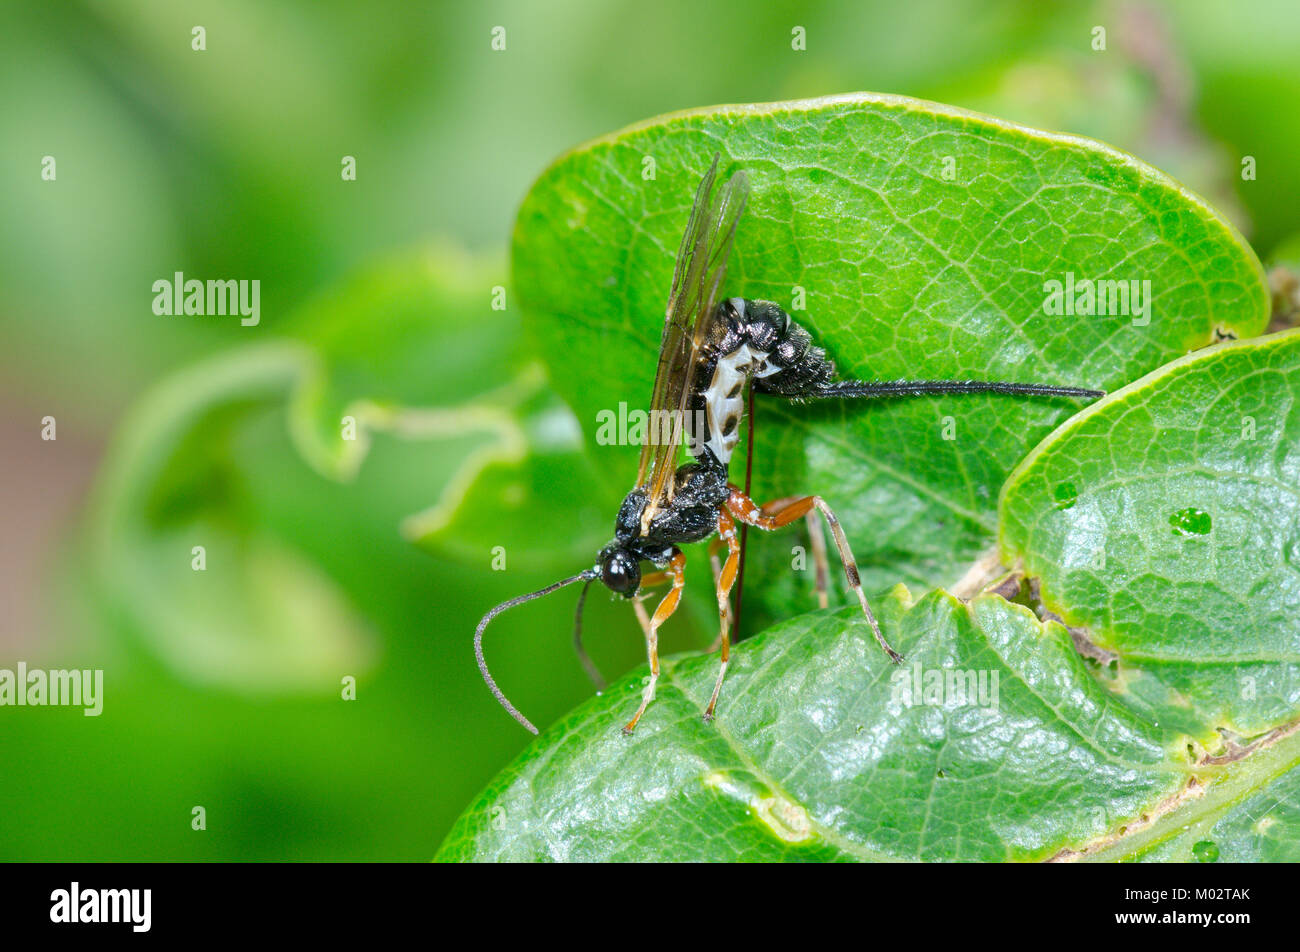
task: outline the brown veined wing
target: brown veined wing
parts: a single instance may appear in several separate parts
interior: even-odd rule
[[[672,497],[679,451],[683,438],[691,371],[710,332],[717,310],[717,301],[738,222],[750,189],[746,174],[736,171],[724,185],[714,190],[719,158],[716,154],[700,185],[678,255],[668,304],[650,410],[650,419],[639,465],[637,487],[645,491],[648,502],[642,521],[646,526],[657,510]]]

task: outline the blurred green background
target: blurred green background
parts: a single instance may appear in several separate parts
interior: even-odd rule
[[[129,2],[7,5],[0,15],[0,300],[4,462],[0,666],[104,668],[104,714],[95,719],[69,708],[0,708],[0,860],[427,860],[464,804],[528,739],[482,688],[469,645],[484,609],[584,566],[614,517],[587,504],[589,481],[632,478],[591,467],[576,424],[550,395],[512,307],[506,253],[514,212],[535,177],[559,153],[587,139],[672,109],[869,90],[931,98],[1042,127],[1102,138],[1172,173],[1228,213],[1266,262],[1300,234],[1300,11],[1293,2],[959,2],[874,3],[506,2],[489,3]],[[567,644],[573,598],[558,598],[501,627],[491,648],[496,676],[537,723],[549,722],[591,691]],[[152,282],[178,271],[190,277],[261,280],[261,322],[154,315]],[[625,610],[596,595],[588,610],[593,654],[609,674],[641,660],[640,634]],[[685,623],[665,638],[667,651],[701,646],[709,636]],[[358,419],[363,439],[340,439],[341,416]],[[42,417],[56,417],[58,440],[40,439]],[[191,570],[192,546],[206,547],[207,571]],[[341,179],[343,156],[356,157],[357,181]],[[792,27],[806,28],[807,50],[791,50]],[[191,830],[192,807],[206,808],[207,830]],[[493,546],[506,548],[507,570],[492,571]],[[56,158],[57,179],[41,179],[42,157]],[[493,27],[506,27],[506,50],[492,50]],[[356,700],[342,699],[342,678],[356,677]],[[191,49],[194,26],[206,29],[206,50]],[[506,288],[506,310],[491,307],[496,286]],[[1106,50],[1093,50],[1096,26],[1106,28]]]

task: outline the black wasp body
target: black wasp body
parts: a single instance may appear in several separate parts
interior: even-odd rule
[[[480,670],[497,700],[523,725],[536,734],[536,729],[504,696],[489,673],[482,651],[482,634],[491,620],[503,611],[578,581],[585,582],[574,629],[579,646],[581,607],[589,584],[598,579],[613,592],[634,600],[645,633],[650,671],[637,712],[622,730],[631,734],[654,696],[659,670],[656,633],[676,609],[684,583],[685,557],[680,546],[709,539],[719,616],[720,669],[703,717],[712,719],[729,661],[731,615],[728,603],[740,561],[737,523],[774,531],[806,517],[812,526],[820,514],[830,530],[850,588],[875,638],[891,661],[902,660],[884,639],[864,593],[847,537],[829,505],[819,496],[790,497],[761,507],[729,480],[729,467],[744,416],[746,390],[796,400],[835,398],[883,398],[985,392],[1071,398],[1102,396],[1101,392],[1065,386],[981,381],[903,381],[869,382],[836,379],[835,366],[812,336],[775,303],[736,297],[721,299],[720,291],[735,232],[750,186],[741,170],[715,191],[717,156],[699,187],[677,257],[650,406],[651,431],[642,449],[636,484],[618,509],[614,539],[601,550],[593,567],[538,591],[508,601],[487,612],[475,632],[475,650]],[[813,541],[820,604],[825,605],[826,554],[818,532]],[[650,588],[667,583],[670,587],[650,617],[646,617],[637,597]],[[682,445],[694,460],[679,466]],[[661,570],[643,575],[644,561]],[[715,558],[725,548],[725,562]]]
[[[695,460],[676,469],[671,505],[657,511],[649,522],[642,521],[649,501],[644,489],[634,489],[625,499],[616,518],[614,539],[599,556],[602,582],[613,591],[630,595],[640,586],[639,562],[646,560],[662,567],[670,561],[675,546],[702,541],[717,531],[718,510],[730,497],[729,465],[738,441],[745,408],[745,388],[796,398],[814,396],[834,375],[834,365],[813,342],[811,335],[773,302],[732,298],[719,303],[710,334],[691,373],[684,420],[689,451]]]

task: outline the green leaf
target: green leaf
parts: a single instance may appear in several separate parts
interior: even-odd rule
[[[1020,605],[990,592],[965,603],[940,589],[914,603],[901,586],[877,605],[885,635],[909,657],[897,670],[884,661],[855,609],[794,617],[739,645],[714,725],[699,720],[717,667],[711,656],[669,658],[657,700],[631,739],[617,732],[637,703],[644,667],[545,732],[471,805],[443,845],[438,859],[1198,859],[1284,855],[1300,837],[1286,799],[1300,758],[1296,657],[1300,355],[1295,334],[1198,350],[1220,337],[1258,333],[1267,321],[1267,294],[1256,258],[1218,216],[1162,175],[1095,142],[1052,136],[923,103],[859,97],[667,116],[563,157],[529,193],[516,230],[515,281],[559,389],[585,422],[649,382],[658,330],[657,301],[695,174],[717,147],[756,181],[726,292],[776,298],[804,287],[810,308],[799,313],[849,376],[1034,380],[1094,385],[1118,391],[1070,420],[1071,407],[1023,400],[915,401],[862,408],[759,407],[761,484],[774,496],[805,489],[837,501],[870,579],[956,579],[988,543],[995,525],[992,491],[1022,458],[1000,497],[1000,557],[1034,577]],[[1055,317],[1044,313],[1046,280],[1150,280],[1150,315]],[[759,597],[773,614],[807,595],[768,564]],[[944,178],[944,158],[964,173]]]
[[[1300,772],[1293,768],[1280,776],[1270,779],[1263,770],[1248,778],[1260,785],[1234,801],[1224,797],[1225,804],[1215,804],[1216,809],[1202,810],[1173,837],[1131,855],[1144,862],[1295,862],[1300,860]],[[1294,755],[1294,743],[1288,752]]]
[[[1215,347],[1180,359],[1088,408],[1047,438],[1009,478],[1000,502],[1002,559],[1039,579],[1043,603],[1070,625],[1087,628],[1094,643],[1117,655],[1123,691],[1167,718],[1214,724],[1249,737],[1295,715],[1300,693],[1300,331]]]
[[[745,168],[754,184],[723,293],[768,298],[795,309],[801,288],[806,309],[791,311],[830,353],[844,376],[872,379],[973,378],[1052,382],[1113,389],[1227,332],[1243,338],[1261,331],[1269,303],[1259,263],[1237,233],[1202,201],[1159,172],[1099,142],[1042,132],[932,103],[863,94],[810,101],[726,107],[661,117],[588,144],[562,157],[535,183],[518,214],[512,279],[555,386],[590,434],[601,410],[643,409],[649,395],[674,257],[699,177],[717,150],[724,170]],[[997,488],[1023,455],[1078,407],[1070,402],[980,396],[857,405],[791,406],[761,399],[757,411],[755,494],[764,499],[817,491],[838,509],[869,587],[881,591],[901,579],[924,586],[949,585],[995,540]],[[747,617],[758,623],[811,605],[812,575],[790,573],[788,543],[751,544],[746,589]],[[1150,280],[1150,322],[1128,316],[1064,317],[1044,313],[1046,280]],[[634,473],[636,447],[592,447],[605,481],[601,501],[611,515]]]
[[[1177,615],[1185,636],[1115,639],[1094,635],[1102,648],[1117,652],[1101,669],[1076,648],[1077,633],[990,593],[966,603],[937,590],[914,605],[901,585],[877,607],[884,633],[909,659],[900,669],[888,666],[855,608],[800,616],[746,641],[735,651],[717,722],[705,725],[698,714],[716,673],[716,658],[697,654],[666,660],[658,697],[631,739],[618,730],[635,706],[646,675],[642,668],[549,729],[502,772],[462,816],[437,855],[440,860],[962,860],[1123,859],[1204,861],[1290,858],[1300,849],[1300,809],[1294,805],[1300,753],[1293,663],[1299,615],[1276,616],[1270,601],[1280,587],[1247,572],[1236,603],[1260,617],[1245,617],[1228,640],[1204,626],[1222,604],[1205,578],[1237,580],[1231,564],[1211,575],[1193,563],[1166,587],[1173,597],[1190,596]],[[1182,472],[1234,459],[1246,486],[1279,485],[1279,474],[1294,474],[1300,331],[1195,354],[1115,395],[1053,436],[1012,479],[1002,504],[1038,505],[1040,528],[1092,501],[1093,488],[1165,482],[1155,493],[1175,494]],[[1179,460],[1175,440],[1140,440],[1143,449],[1161,447],[1158,461],[1136,453],[1131,472],[1107,472],[1106,431],[1121,449],[1130,430],[1156,419],[1177,437],[1181,411],[1231,413],[1231,396],[1244,394],[1250,408],[1271,407],[1247,452],[1212,425],[1200,428],[1195,461]],[[1261,566],[1294,587],[1296,574],[1266,543],[1278,509],[1259,508],[1228,471],[1219,499],[1233,500],[1236,517],[1213,524],[1230,563]],[[1113,568],[1120,578],[1143,578],[1180,560],[1160,558],[1160,506],[1105,497],[1099,533],[1119,548],[1131,535],[1152,564]],[[1073,448],[1078,486],[1062,509],[1054,481]],[[1073,622],[1073,613],[1052,601],[1052,575],[1043,573],[1043,602]],[[1295,529],[1295,515],[1282,511],[1280,522]],[[1091,538],[1077,527],[1063,538]]]
[[[341,423],[345,416],[361,416],[361,431],[374,426],[395,426],[392,414],[405,408],[452,407],[503,388],[530,363],[520,344],[517,311],[491,309],[492,288],[503,283],[502,265],[472,257],[451,245],[440,244],[383,259],[357,271],[339,286],[329,289],[290,317],[289,329],[317,355],[316,373],[303,381],[295,395],[292,421],[295,440],[305,458],[327,476],[348,479],[361,464],[369,444],[362,431],[355,440],[345,440]]]
[[[717,671],[716,657],[694,655],[667,660],[657,699],[631,738],[618,729],[636,707],[645,671],[624,679],[550,728],[503,771],[455,826],[437,857],[443,860],[953,860],[1042,859],[1082,840],[1099,835],[1182,789],[1193,767],[1171,734],[1125,708],[1087,672],[1065,629],[992,595],[966,604],[937,591],[913,605],[901,586],[878,606],[883,630],[908,658],[900,668],[888,664],[856,609],[803,615],[742,643],[733,656],[716,722],[706,725],[699,716]]]
[[[240,476],[237,433],[259,409],[275,403],[311,364],[310,354],[297,345],[277,343],[224,354],[164,381],[133,409],[114,445],[91,501],[91,551],[96,581],[104,595],[160,659],[192,680],[261,691],[315,691],[337,684],[338,671],[366,671],[375,655],[372,634],[328,575],[263,529],[251,513],[251,492]]]
[[[405,536],[438,555],[486,566],[496,545],[505,545],[514,565],[552,568],[587,559],[602,540],[599,532],[573,532],[574,518],[590,505],[595,479],[570,411],[550,392],[540,369],[522,345],[517,306],[511,308],[500,265],[470,256],[452,246],[442,244],[395,256],[365,268],[297,313],[291,323],[318,359],[296,388],[289,409],[290,431],[303,457],[326,477],[349,481],[366,459],[374,433],[402,441],[466,441],[469,447],[447,485],[434,501],[419,499],[420,507],[401,524]]]
[[[405,519],[403,533],[426,549],[476,565],[488,565],[494,547],[501,546],[509,553],[510,565],[563,570],[588,564],[605,535],[597,528],[599,477],[583,447],[571,411],[548,389],[542,389],[540,377],[525,375],[520,381],[533,390],[512,407],[475,401],[470,405],[429,412],[403,414],[407,433],[454,433],[472,427],[493,437],[464,459],[458,471],[434,505]]]
[[[230,350],[172,375],[150,391],[122,424],[91,504],[93,568],[99,587],[117,614],[156,656],[187,678],[243,689],[276,692],[335,690],[340,672],[365,673],[377,655],[374,636],[339,581],[269,528],[265,494],[251,476],[270,441],[278,448],[288,440],[319,477],[351,481],[379,439],[385,452],[384,490],[406,512],[387,528],[436,554],[487,567],[496,545],[506,546],[511,568],[569,567],[600,544],[599,534],[572,531],[571,514],[590,504],[594,479],[569,410],[547,389],[540,368],[522,352],[516,312],[490,307],[500,270],[442,247],[381,260],[313,302],[291,320],[299,340],[258,343]],[[564,473],[563,492],[550,490]],[[305,468],[289,478],[313,478]]]

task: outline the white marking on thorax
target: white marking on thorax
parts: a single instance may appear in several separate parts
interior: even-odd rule
[[[728,463],[738,442],[740,425],[744,414],[744,388],[750,377],[765,377],[778,372],[780,368],[767,363],[767,353],[752,351],[748,344],[744,344],[731,353],[719,358],[712,379],[704,394],[709,439],[705,444],[722,464]]]

